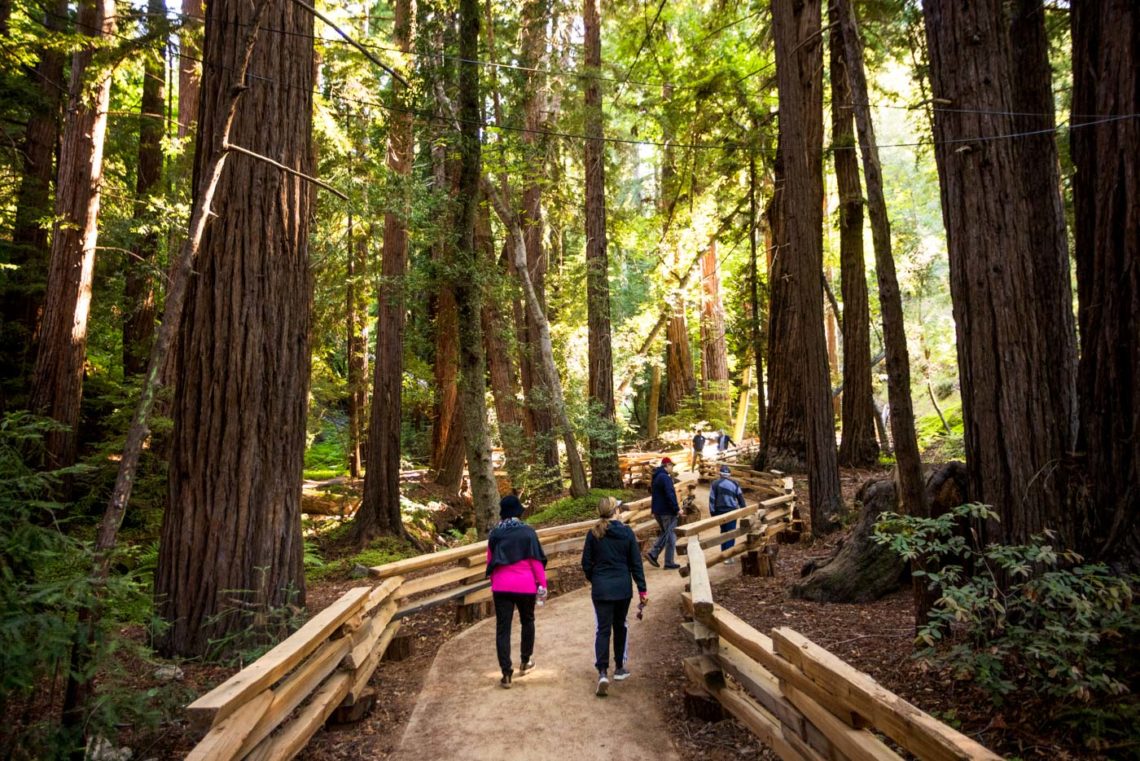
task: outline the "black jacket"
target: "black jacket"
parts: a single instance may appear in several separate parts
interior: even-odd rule
[[[654,471],[651,486],[651,511],[653,515],[678,515],[680,511],[672,479],[664,467],[660,466]]]
[[[585,576],[592,586],[592,598],[596,600],[621,600],[632,598],[631,577],[640,593],[647,590],[638,541],[632,529],[619,521],[611,521],[603,538],[599,540],[591,530],[587,535],[582,556],[582,565]]]

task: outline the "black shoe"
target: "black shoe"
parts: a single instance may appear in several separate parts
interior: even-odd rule
[[[629,678],[631,674],[628,670],[623,667],[620,667],[615,670],[614,675],[614,681],[623,681]]]
[[[657,568],[661,567],[659,562],[656,557],[650,554],[647,554],[647,559],[649,563],[653,566]]]
[[[535,668],[535,662],[533,657],[531,657],[521,664],[519,673],[521,677],[527,674],[527,673]]]
[[[667,564],[663,567],[667,570],[675,570],[680,568],[682,567],[678,564],[674,563],[675,564]]]
[[[511,689],[511,684],[512,678],[511,674],[503,674],[503,675],[500,681],[500,686],[505,689]]]

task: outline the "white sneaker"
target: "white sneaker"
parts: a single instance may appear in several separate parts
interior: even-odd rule
[[[596,690],[596,696],[601,697],[605,697],[608,692],[609,680],[605,672],[600,672]]]

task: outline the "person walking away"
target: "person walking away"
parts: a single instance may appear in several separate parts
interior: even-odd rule
[[[712,516],[720,515],[741,508],[745,506],[745,499],[740,486],[730,476],[730,468],[723,464],[720,468],[720,477],[711,484],[709,495],[709,511]],[[735,530],[738,522],[734,520],[721,524],[720,533],[727,533]],[[736,542],[733,538],[721,544],[722,552],[732,548]],[[731,557],[725,563],[732,563]]]
[[[680,566],[674,562],[676,542],[675,530],[677,526],[680,511],[672,477],[674,465],[670,458],[665,457],[658,468],[654,471],[651,486],[651,511],[659,527],[661,532],[647,555],[649,562],[655,567],[661,567],[658,558],[663,548],[665,552],[665,569],[678,569]]]
[[[631,528],[614,517],[618,502],[613,497],[604,497],[598,504],[599,519],[586,536],[581,562],[586,579],[591,585],[591,596],[596,616],[595,664],[598,674],[596,696],[605,697],[608,691],[609,650],[612,635],[614,662],[614,681],[623,681],[631,675],[628,669],[628,614],[632,598],[632,583],[636,585],[642,604],[648,601],[646,582],[637,538]]]
[[[717,438],[717,446],[718,454],[726,451],[730,447],[735,445],[735,443],[730,436],[727,431],[721,431]]]
[[[496,616],[496,651],[502,675],[500,687],[510,689],[513,673],[511,657],[511,632],[514,610],[518,610],[521,627],[521,658],[520,677],[535,667],[533,656],[535,639],[535,605],[539,597],[545,599],[547,583],[545,568],[547,560],[534,529],[521,521],[524,508],[517,496],[509,495],[500,501],[500,521],[488,535],[486,576],[490,578]]]
[[[697,429],[691,443],[693,447],[692,451],[690,469],[696,472],[698,465],[703,461],[703,451],[706,443],[706,439],[700,429]]]

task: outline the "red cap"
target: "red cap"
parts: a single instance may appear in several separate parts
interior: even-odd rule
[[[670,457],[664,457],[661,461],[661,466],[665,466],[674,464]]]

